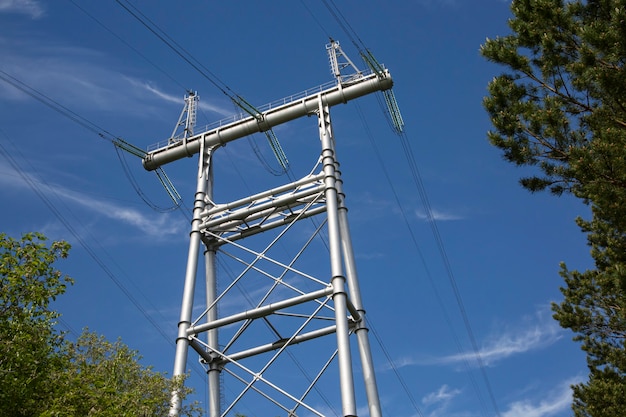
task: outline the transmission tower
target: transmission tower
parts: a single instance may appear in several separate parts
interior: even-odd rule
[[[369,416],[378,417],[382,415],[348,223],[345,198],[330,115],[331,107],[377,91],[389,90],[393,84],[389,71],[383,68],[360,72],[343,52],[338,42],[332,40],[326,47],[335,81],[260,108],[258,114],[235,117],[209,126],[200,133],[193,133],[196,94],[188,97],[178,125],[185,125],[184,135],[176,135],[149,150],[142,163],[147,170],[154,170],[165,164],[197,154],[199,163],[174,367],[174,376],[184,375],[188,368],[188,353],[191,347],[207,368],[210,417],[234,415],[244,398],[252,398],[255,404],[267,403],[269,411],[263,415],[326,415],[357,416],[356,388],[366,392]],[[220,147],[230,142],[304,116],[316,116],[321,150],[317,162],[308,175],[284,185],[226,203],[214,202],[212,158]],[[201,259],[203,263],[206,304],[199,315],[194,302]],[[359,351],[362,381],[356,384],[353,371],[354,353]],[[179,393],[173,392],[170,415],[178,416],[182,405]],[[328,398],[319,387],[336,386],[337,398]],[[319,246],[324,246],[329,257],[320,260]],[[345,68],[353,68],[355,73],[342,75]],[[334,408],[340,401],[340,410]]]

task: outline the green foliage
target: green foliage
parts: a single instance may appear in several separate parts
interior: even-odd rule
[[[114,343],[109,342],[103,337],[86,331],[73,343],[55,329],[58,313],[50,309],[50,302],[65,292],[72,280],[52,266],[58,259],[67,257],[70,247],[67,242],[52,242],[48,247],[45,236],[37,233],[30,233],[17,240],[0,233],[0,416],[38,416],[42,417],[85,416],[164,416],[168,415],[171,392],[177,390],[184,399],[191,391],[183,386],[183,379],[174,380],[141,365],[139,353],[130,349],[119,340]],[[183,408],[181,416],[200,416],[200,409],[193,403]]]
[[[8,237],[4,234],[0,234],[0,415],[23,416],[37,415],[44,405],[46,399],[50,394],[50,372],[59,365],[60,359],[57,351],[62,343],[62,337],[53,330],[54,321],[58,314],[48,309],[49,303],[66,290],[66,285],[72,282],[70,278],[63,275],[51,265],[58,259],[67,257],[69,246],[66,242],[53,242],[50,247],[46,247],[46,239],[42,234],[31,233],[23,236],[20,241]]]
[[[97,417],[116,416],[127,417],[144,416],[167,416],[169,411],[169,402],[172,390],[177,389],[184,398],[191,391],[182,385],[183,380],[173,381],[163,375],[141,365],[139,354],[118,340],[114,343],[107,341],[104,337],[85,330],[76,342],[66,342],[63,348],[63,366],[58,368],[53,376],[56,390],[41,417],[57,417],[87,415]],[[200,415],[195,403],[183,408],[180,415],[187,416]]]
[[[508,72],[494,78],[488,87],[489,95],[483,102],[495,128],[487,134],[492,144],[502,150],[505,159],[519,166],[536,166],[540,175],[520,179],[522,186],[533,192],[547,189],[557,195],[571,193],[591,205],[591,220],[577,219],[578,224],[586,234],[596,269],[582,272],[568,270],[564,264],[560,272],[566,285],[561,289],[565,300],[553,306],[554,316],[563,327],[573,330],[587,356],[590,373],[588,382],[574,386],[574,412],[576,416],[607,416],[626,415],[626,348],[626,215],[626,43],[626,0],[513,0],[511,7],[514,16],[509,22],[511,35],[487,40],[480,50],[486,58],[507,68]]]
[[[488,86],[489,96],[483,101],[495,129],[487,134],[491,142],[503,150],[505,159],[518,165],[537,165],[544,175],[524,180],[523,185],[533,191],[549,188],[556,194],[578,189],[580,184],[592,180],[617,181],[624,180],[611,171],[612,161],[606,159],[608,148],[601,142],[608,141],[616,146],[624,145],[626,132],[626,73],[623,68],[626,51],[626,1],[515,0],[511,6],[515,17],[509,21],[513,34],[488,40],[481,46],[481,53],[489,60],[507,66],[512,72],[497,76]]]

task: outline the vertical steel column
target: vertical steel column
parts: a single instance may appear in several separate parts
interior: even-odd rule
[[[349,336],[349,329],[347,317],[347,295],[345,287],[346,280],[343,274],[341,242],[338,208],[338,195],[336,187],[335,158],[335,146],[331,128],[329,106],[324,104],[320,95],[319,102],[318,124],[322,150],[322,161],[324,176],[329,242],[331,274],[331,282],[333,289],[333,301],[335,312],[336,330],[342,410],[344,417],[356,417],[356,404]]]
[[[216,249],[213,247],[207,247],[205,254],[205,273],[206,307],[212,306],[214,307],[207,311],[207,323],[215,322],[218,318],[217,304],[213,306],[218,296],[217,281],[216,258]],[[220,379],[221,367],[214,361],[208,363],[209,417],[219,417],[221,414],[221,386]],[[219,350],[218,329],[211,329],[207,331],[207,343],[210,349]],[[213,201],[213,171],[209,168],[209,185],[206,196],[208,201]],[[214,353],[210,352],[211,358],[217,359]]]
[[[220,379],[221,367],[214,362],[210,362],[208,373],[209,403],[209,417],[219,417],[221,414],[221,392]],[[213,304],[217,297],[217,279],[215,259],[216,254],[215,250],[210,248],[205,252],[206,280],[206,293],[207,307]],[[207,333],[207,342],[209,347],[219,351],[218,333],[218,329],[210,329]],[[217,306],[216,305],[211,309],[207,311],[207,323],[215,322],[218,318]],[[217,359],[211,351],[210,353],[211,358]]]
[[[357,324],[355,332],[357,339],[363,371],[363,376],[368,402],[369,413],[370,417],[382,417],[382,413],[376,379],[372,355],[369,342],[365,311],[363,307],[350,231],[347,214],[347,208],[345,204],[345,195],[343,191],[343,182],[341,178],[341,172],[339,168],[339,164],[336,160],[335,165],[337,182],[336,186],[339,198],[339,223],[341,234],[346,274],[351,301],[360,315],[360,320]]]
[[[176,342],[176,350],[173,377],[180,377],[184,376],[186,371],[189,342],[187,331],[191,324],[195,288],[201,239],[200,225],[202,218],[202,213],[205,207],[205,198],[209,188],[210,170],[212,149],[206,150],[202,147],[199,157],[197,182],[191,226],[190,239],[181,310],[180,319],[178,325],[178,334]],[[172,394],[169,416],[174,417],[179,415],[181,407],[180,391],[175,390]]]

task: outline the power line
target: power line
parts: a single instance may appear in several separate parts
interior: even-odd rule
[[[30,86],[13,76],[0,69],[0,80],[4,81],[65,117],[95,134],[101,138],[113,144],[116,150],[121,149],[135,156],[142,158],[146,156],[146,151],[135,146],[120,137],[113,134],[58,102],[50,97]],[[175,207],[166,209],[162,209],[149,201],[126,167],[122,159],[119,160],[129,181],[139,196],[152,208],[158,211],[169,211],[177,209],[182,202],[182,199],[161,167],[156,170],[156,174],[159,180],[173,202]]]
[[[83,7],[79,5],[76,1],[72,0],[67,0],[71,3],[83,13],[95,22],[104,29],[143,59],[152,66],[184,90],[187,91],[188,89],[184,87],[181,83],[141,52],[141,51],[134,47],[128,42],[103,23],[103,22],[90,13]]]
[[[169,339],[152,318],[148,315],[146,311],[96,253],[91,247],[80,235],[46,195],[39,188],[36,182],[27,174],[23,170],[3,145],[0,143],[0,151],[13,168],[77,240],[111,280],[117,285],[127,297],[157,329],[168,341]],[[67,118],[71,120],[102,138],[116,145],[116,149],[124,147],[135,153],[142,151],[122,139],[117,137],[105,129],[74,112],[60,103],[5,72],[0,69],[0,79],[6,82]],[[54,193],[53,189],[44,182],[50,191]],[[122,146],[117,146],[118,142]],[[10,140],[5,134],[6,139]],[[97,242],[97,239],[92,239]]]
[[[462,353],[461,344],[452,324],[452,321],[448,313],[442,298],[434,282],[433,278],[416,237],[410,225],[407,214],[402,205],[384,162],[381,156],[365,117],[358,103],[357,108],[362,123],[366,130],[369,141],[374,150],[374,153],[386,179],[402,217],[406,228],[423,267],[428,281],[435,296],[435,298],[442,311],[445,321],[452,334],[457,350]],[[390,365],[410,399],[417,412],[421,413],[401,376],[382,341],[375,332],[375,335],[381,347],[387,358]],[[470,366],[468,361],[464,357],[463,361],[471,384],[476,394],[483,409],[484,416],[486,408],[476,381],[470,371]]]
[[[60,114],[99,136],[99,137],[110,142],[114,142],[117,138],[117,137],[99,126],[69,109],[53,99],[31,87],[11,75],[0,69],[0,79],[40,102]]]
[[[333,37],[330,34],[315,15],[312,11],[307,5],[305,0],[300,0],[301,5],[305,8],[311,17],[314,21],[326,35],[328,39]]]
[[[235,94],[231,95],[226,91],[231,91],[219,78],[196,60],[193,56],[157,26],[157,25],[135,7],[129,4],[128,6],[117,2],[123,8],[166,44],[210,81],[225,94],[239,107],[237,100],[242,98]],[[73,0],[67,0],[71,3],[86,15],[152,66],[184,90],[189,91],[177,80],[158,65],[107,26],[100,20],[78,4]],[[285,173],[285,166],[286,158],[276,141],[275,136],[268,135],[268,140],[275,154],[279,155],[279,161],[284,170],[277,170],[270,166],[253,140],[249,139],[250,144],[255,154],[263,166],[271,173],[277,176]],[[138,188],[137,184],[129,170],[126,163],[120,159],[121,163],[129,181],[132,185],[136,192],[145,203],[156,211],[166,212],[178,208],[176,200],[172,194],[170,194],[175,203],[174,207],[168,208],[162,208],[157,206],[149,200],[145,194]],[[158,168],[156,173],[159,179],[166,178],[165,173]],[[166,185],[167,181],[161,180],[168,193],[170,188]],[[180,50],[190,59],[188,61],[185,56],[181,55]],[[130,10],[131,6],[135,12]],[[224,88],[219,86],[224,84]]]
[[[343,31],[360,53],[363,49],[367,49],[356,32],[345,17],[341,12],[339,8],[335,5],[333,1],[322,0],[327,9],[332,16],[339,25]]]
[[[189,52],[172,38],[155,23],[144,14],[135,6],[127,2],[120,0],[116,0],[117,4],[121,7],[153,34],[162,42],[212,84],[216,88],[232,100],[235,104],[240,105],[238,99],[244,100],[237,95],[213,73],[203,65]]]
[[[174,203],[171,207],[163,208],[152,202],[139,185],[130,168],[123,154],[118,147],[115,147],[116,154],[119,160],[125,175],[135,192],[141,199],[144,203],[156,212],[165,213],[174,211],[180,208],[182,201],[181,197],[176,193],[175,195],[171,193],[168,187],[161,178],[161,170],[159,169],[155,170],[157,176],[173,201]],[[191,221],[187,213],[184,213],[189,221]]]
[[[135,6],[127,2],[120,0],[116,0],[119,6],[128,12],[134,18],[194,69],[231,100],[237,106],[242,110],[262,123],[263,118],[260,111],[247,101],[243,97],[236,93],[200,62],[188,51],[178,43],[155,23],[144,14]],[[263,131],[274,154],[285,173],[289,168],[289,163],[272,128]]]
[[[417,164],[416,164],[406,132],[403,132],[400,136],[405,155],[410,168],[413,180],[417,188],[426,212],[428,222],[434,237],[450,283],[461,316],[477,363],[481,372],[492,406],[497,416],[501,416],[491,384],[486,372],[486,367],[484,363],[467,313],[464,304],[445,246],[444,242],[433,214],[433,211],[420,174]]]
[[[0,152],[29,187],[44,203],[55,216],[80,244],[83,248],[102,270],[105,274],[122,292],[126,297],[142,314],[165,339],[172,343],[171,339],[151,316],[147,312],[140,303],[117,277],[109,267],[96,252],[93,248],[82,236],[67,219],[29,174],[24,171],[17,161],[0,141]],[[48,188],[49,192],[56,194],[53,188],[43,181]],[[0,131],[7,141],[11,141],[1,129]],[[16,152],[21,155],[20,151],[16,147]],[[93,241],[98,242],[94,237]]]
[[[82,236],[48,196],[41,188],[37,182],[40,182],[47,187],[49,193],[56,195],[53,187],[43,180],[35,181],[32,176],[27,173],[8,150],[0,140],[0,153],[9,163],[13,169],[48,208],[61,223],[79,243],[96,264],[118,288],[131,303],[167,342],[171,346],[175,345],[172,339],[161,327],[158,323],[148,312],[141,303],[123,283],[89,243]],[[105,249],[99,244],[99,240],[91,235],[91,241],[96,242],[101,252],[107,253]],[[76,336],[77,332],[65,322],[61,322],[69,331]],[[0,133],[9,143],[13,142],[0,127]],[[24,161],[28,162],[21,153],[19,149],[13,145],[15,151]],[[148,298],[135,286],[141,295],[149,302]],[[200,374],[204,373],[193,366],[194,371]],[[83,230],[90,234],[89,229],[83,226]],[[152,307],[155,311],[159,311],[153,305]],[[70,209],[66,208],[67,212],[71,213]],[[128,281],[134,284],[127,276]]]
[[[456,280],[445,246],[437,225],[420,173],[411,149],[410,142],[406,133],[398,124],[394,123],[396,133],[400,136],[403,150],[410,168],[413,181],[417,189],[425,209],[428,221],[439,251],[442,260],[461,316],[477,362],[479,367],[493,408],[497,416],[500,416],[499,409],[479,350]],[[369,65],[379,66],[376,62],[370,63],[373,56],[343,14],[332,0],[323,0],[324,5]],[[391,112],[391,117],[396,119],[399,114],[395,115]]]

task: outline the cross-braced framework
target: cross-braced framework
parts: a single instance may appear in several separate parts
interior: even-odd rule
[[[150,152],[144,160],[144,167],[150,169],[195,153],[199,154],[198,172],[174,368],[175,377],[186,373],[189,347],[196,351],[207,368],[209,391],[209,417],[226,416],[241,412],[240,405],[253,403],[265,415],[358,416],[352,354],[360,356],[360,390],[366,393],[369,416],[382,416],[347,217],[347,211],[330,115],[330,107],[372,92],[391,89],[392,83],[387,69],[342,77],[338,62],[348,59],[334,40],[328,48],[336,80],[334,85],[269,106],[259,114],[234,120],[195,135],[186,135]],[[214,202],[212,160],[218,148],[228,142],[306,115],[317,116],[321,151],[317,162],[308,175],[285,185],[227,203]],[[201,313],[194,312],[194,300],[200,259],[204,260],[206,303]],[[181,406],[179,392],[173,392],[170,415],[178,416]]]

